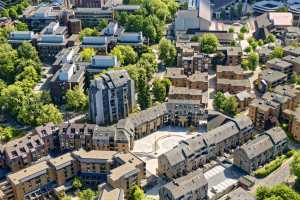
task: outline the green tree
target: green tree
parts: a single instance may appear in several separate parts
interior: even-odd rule
[[[13,138],[15,134],[15,130],[16,131],[14,128],[10,127],[1,127],[0,125],[0,142],[7,142]]]
[[[276,41],[276,37],[272,34],[268,34],[268,35],[265,40],[266,45],[268,43],[274,43]]]
[[[294,71],[291,77],[291,81],[293,84],[300,85],[300,75],[299,75],[296,73]]]
[[[93,200],[95,196],[96,195],[94,191],[90,189],[85,189],[87,190],[84,190],[80,192],[79,192],[78,196],[80,200]]]
[[[16,27],[17,31],[28,31],[28,27],[26,23],[20,22],[16,24]]]
[[[81,179],[77,177],[75,177],[72,182],[72,187],[76,190],[78,190],[83,187],[83,185]]]
[[[31,43],[27,42],[24,42],[18,47],[17,52],[19,57],[26,59],[31,59],[37,62],[40,62],[38,55],[38,54],[37,50],[33,47]]]
[[[166,78],[160,81],[164,84],[164,85],[166,89],[166,95],[170,94],[169,93],[169,90],[172,84],[172,82],[168,79]]]
[[[224,113],[225,113],[230,116],[232,116],[236,115],[237,111],[238,105],[237,99],[233,96],[226,98],[225,103],[224,101],[223,107]]]
[[[9,17],[9,13],[8,9],[3,9],[1,12],[1,17]]]
[[[111,55],[113,55],[117,57],[119,62],[123,65],[135,64],[137,60],[137,54],[131,46],[125,45],[117,45],[116,48],[115,46],[111,52]]]
[[[153,86],[152,91],[155,99],[160,102],[164,102],[166,97],[166,88],[164,84],[159,80],[155,80],[153,84]]]
[[[84,93],[83,89],[82,89],[77,86],[73,89],[69,89],[66,94],[66,108],[70,110],[79,111],[83,111],[87,109],[88,102],[88,98],[87,97]]]
[[[215,96],[214,97],[213,102],[214,106],[218,109],[222,109],[223,105],[223,103],[224,103],[226,99],[225,95],[221,92],[217,92]]]
[[[69,196],[65,196],[61,198],[59,199],[61,200],[71,200],[73,199]]]
[[[300,179],[300,154],[298,151],[294,156],[292,162],[290,166],[292,174],[293,173],[297,178],[298,183]]]
[[[287,200],[298,200],[300,199],[300,195],[291,188],[284,184],[278,184],[270,188],[268,187],[259,187],[256,192],[256,194],[257,200],[268,200],[272,199]]]
[[[81,56],[83,61],[88,62],[90,62],[92,57],[96,54],[95,50],[92,48],[87,48],[83,49],[80,53],[80,57]]]
[[[29,67],[25,67],[23,71],[16,76],[16,80],[21,81],[25,79],[33,81],[35,83],[36,83],[40,80],[40,76],[37,72],[35,68],[32,66],[27,66]]]
[[[170,66],[174,65],[176,57],[176,49],[174,45],[171,41],[165,38],[162,38],[159,43],[159,57],[165,65]]]
[[[253,71],[254,71],[259,63],[259,55],[255,52],[251,52],[248,57],[248,61],[249,63],[248,68]]]
[[[129,198],[129,200],[143,200],[145,196],[144,193],[144,191],[138,186],[136,185],[132,187],[130,191]]]
[[[146,78],[145,74],[139,74],[137,85],[138,87],[138,93],[137,102],[139,103],[141,110],[144,110],[150,107],[152,103],[151,100],[150,88],[147,82],[146,83]]]
[[[229,33],[234,33],[234,28],[232,27],[229,28]]]
[[[282,47],[280,45],[279,47],[275,47],[272,51],[270,55],[270,58],[282,58],[284,56],[284,52]]]
[[[18,15],[15,8],[13,7],[11,7],[8,12],[9,12],[9,17],[13,18],[11,19],[16,19]]]
[[[246,26],[242,26],[240,29],[240,33],[248,33],[249,31],[248,27]]]
[[[82,30],[79,34],[80,39],[82,42],[83,37],[90,36],[97,36],[99,35],[99,31],[98,33],[97,29],[93,28],[95,29],[90,28],[86,28]]]
[[[63,120],[62,114],[60,112],[55,105],[51,104],[46,104],[40,107],[39,114],[36,119],[36,125],[40,125],[45,124],[49,122],[53,122],[54,124],[58,124],[62,122]]]
[[[108,26],[108,21],[105,19],[101,19],[99,22],[98,27],[97,25],[97,30],[100,31],[101,31]]]
[[[216,36],[216,35],[209,33],[205,34],[200,38],[200,47],[201,51],[208,54],[213,53],[215,53],[219,44],[219,41],[217,37]]]

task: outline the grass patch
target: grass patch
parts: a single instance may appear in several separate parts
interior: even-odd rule
[[[277,158],[264,166],[258,169],[254,172],[254,175],[258,178],[263,178],[267,176],[280,167],[284,161],[289,157],[285,155],[283,155],[278,157]]]

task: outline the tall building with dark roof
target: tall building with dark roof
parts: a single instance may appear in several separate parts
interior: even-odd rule
[[[99,78],[95,80],[91,81],[89,92],[89,117],[91,121],[97,124],[110,124],[115,122],[128,116],[132,111],[135,105],[134,88],[134,82],[128,75],[127,71],[123,70],[119,70],[115,71],[111,71],[104,74]]]

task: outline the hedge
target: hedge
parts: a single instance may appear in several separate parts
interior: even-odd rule
[[[264,166],[258,169],[254,172],[254,175],[259,178],[262,178],[267,176],[277,169],[281,166],[285,159],[287,159],[287,156],[285,155],[284,155],[277,157],[277,158]]]

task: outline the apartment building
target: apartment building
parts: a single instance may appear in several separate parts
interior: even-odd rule
[[[224,153],[241,145],[250,139],[252,135],[253,129],[253,125],[249,117],[240,117],[232,119],[227,118],[227,122],[203,134],[195,136],[189,139],[181,141],[178,145],[171,150],[159,156],[158,161],[158,174],[165,176],[169,178],[174,178],[183,176],[205,164],[208,161],[215,158],[216,156],[223,155]]]
[[[279,155],[283,154],[287,149],[287,136],[284,131],[280,127],[275,127],[268,130],[254,139],[243,145],[234,152],[234,164],[242,169],[248,173],[255,171],[256,169],[274,159]]]
[[[262,92],[265,92],[279,85],[283,85],[287,80],[287,75],[284,73],[270,69],[265,69],[267,70],[264,70],[260,73],[258,78],[257,81],[258,85],[258,89]]]
[[[69,38],[67,27],[65,26],[60,26],[59,22],[52,22],[41,31],[40,36],[37,40],[37,48],[39,55],[40,59],[44,62],[50,63],[51,64],[55,61],[55,57],[62,49],[73,46],[79,41],[79,39],[78,35],[71,35]]]
[[[112,21],[113,19],[113,10],[109,8],[108,9],[98,8],[86,8],[78,7],[74,9],[75,17],[76,19],[80,19],[83,27],[94,27],[98,26],[99,22],[101,19],[105,19],[109,21]]]
[[[238,112],[241,112],[246,110],[252,101],[253,100],[255,99],[255,94],[252,93],[244,90],[244,91],[234,94],[233,95],[227,92],[226,94],[225,92],[225,96],[228,97],[234,96],[236,98],[238,105]]]
[[[290,63],[278,58],[273,58],[275,59],[272,59],[268,61],[267,60],[266,66],[271,69],[277,71],[281,72],[287,75],[287,78],[289,81],[293,73],[293,64]]]
[[[47,150],[43,141],[39,136],[35,134],[30,133],[25,136],[17,139],[16,139],[5,144],[3,150],[6,162],[6,165],[14,172],[19,170],[25,167],[29,166],[36,161],[45,156],[48,154]]]
[[[59,139],[58,135],[59,131],[58,127],[51,122],[44,125],[39,126],[34,129],[33,133],[38,135],[42,140],[47,153],[48,152],[58,151],[57,147],[59,146]]]
[[[77,63],[66,63],[56,72],[50,81],[50,93],[52,98],[57,104],[61,104],[66,102],[66,95],[67,91],[75,88],[76,87],[83,89],[85,88],[85,73],[86,67],[85,65],[81,65]]]
[[[32,43],[34,44],[35,39],[36,41],[36,36],[33,31],[13,31],[9,33],[8,43],[9,42],[12,46],[12,47],[16,48],[21,44],[24,42]]]
[[[101,75],[101,77],[91,81],[89,89],[89,117],[91,121],[97,124],[110,124],[115,122],[128,116],[132,111],[135,105],[134,90],[134,82],[128,75],[127,71],[123,70],[116,71],[110,71],[105,74]]]
[[[108,0],[90,0],[86,1],[86,0],[85,1],[81,0],[75,0],[74,4],[76,7],[85,8],[100,8],[104,6],[107,1]]]
[[[300,56],[286,55],[288,56],[283,57],[282,59],[286,61],[287,62],[291,63],[293,66],[293,71],[297,73],[300,73]]]
[[[98,184],[105,182],[112,183],[111,187],[115,188],[119,188],[125,191],[127,195],[130,188],[136,184],[140,184],[141,179],[145,178],[145,163],[133,154],[129,153],[120,153],[113,151],[88,151],[80,150],[65,154],[58,157],[43,161],[21,170],[7,176],[7,183],[10,185],[14,195],[15,200],[55,198],[54,190],[59,187],[71,183],[73,178],[79,176],[86,184],[96,188]]]
[[[254,125],[257,130],[262,130],[267,129],[272,127],[278,123],[278,119],[280,112],[280,103],[272,101],[265,101],[261,99],[254,99],[249,106],[249,112],[248,116],[250,117],[253,122]]]
[[[227,47],[229,46],[221,46],[223,47],[218,47],[218,52],[222,52],[225,57],[224,60],[225,63],[224,64],[231,66],[239,65],[241,63],[242,59],[243,52],[241,47],[239,46],[231,47],[233,46]]]
[[[284,118],[287,119],[288,123],[288,131],[292,134],[294,139],[298,141],[300,140],[300,108],[295,109],[297,110],[292,110],[288,109],[283,111]]]
[[[208,190],[208,183],[201,170],[202,169],[198,169],[198,170],[192,172],[187,175],[173,180],[162,187],[159,192],[160,200],[177,200],[181,199],[200,200],[207,200],[208,198],[207,194]]]
[[[195,89],[203,91],[207,91],[208,87],[208,74],[204,72],[201,72],[197,71],[191,75],[185,75],[184,73],[184,69],[182,68],[167,68],[166,77],[167,78],[172,82],[172,86],[177,87],[185,87],[193,89]]]
[[[244,70],[239,65],[233,66],[227,66],[217,65],[216,71],[217,85],[217,91],[226,92],[230,92],[228,93],[235,94],[244,91],[250,91],[251,87],[250,81],[248,78],[250,74],[244,72]]]

